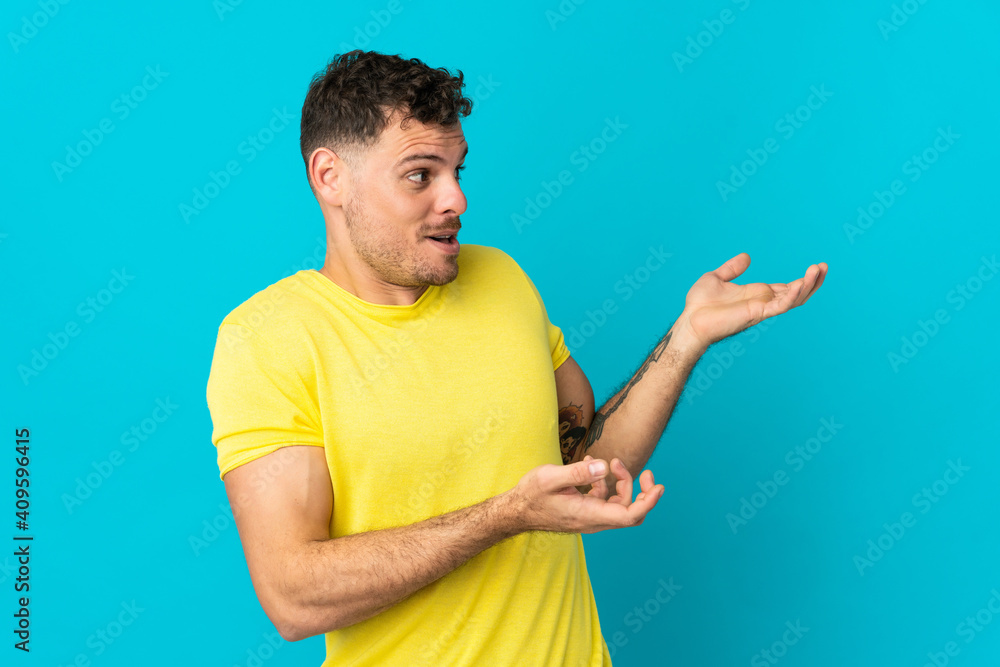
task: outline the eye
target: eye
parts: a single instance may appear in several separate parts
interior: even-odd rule
[[[429,170],[423,169],[407,176],[406,178],[417,184],[427,184],[427,177],[429,174]],[[463,165],[456,168],[455,173],[456,181],[461,181],[461,173],[466,167]],[[420,180],[414,180],[412,179],[417,176],[423,177]]]

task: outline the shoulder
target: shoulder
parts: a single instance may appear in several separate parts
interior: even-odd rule
[[[461,251],[461,267],[469,273],[495,280],[496,278],[507,279],[513,278],[520,280],[519,276],[524,275],[523,270],[511,255],[499,248],[491,246],[474,244],[463,244]]]
[[[306,270],[301,270],[274,283],[255,293],[230,311],[223,319],[220,327],[237,327],[271,340],[281,340],[282,336],[288,333],[289,328],[301,324],[311,311],[317,308],[315,300],[310,298],[309,277]]]
[[[510,260],[509,255],[499,248],[480,244],[467,244],[462,245],[459,256],[461,262],[465,265],[479,266],[493,264]]]

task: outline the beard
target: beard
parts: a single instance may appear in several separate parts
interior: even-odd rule
[[[395,285],[413,287],[432,285],[444,285],[456,279],[458,272],[457,255],[445,255],[430,247],[424,248],[425,241],[421,240],[415,244],[388,225],[384,225],[375,220],[359,198],[352,196],[343,208],[348,235],[355,252],[372,270],[382,280]],[[448,220],[446,224],[459,224],[458,216]]]

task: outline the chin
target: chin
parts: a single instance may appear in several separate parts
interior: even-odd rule
[[[454,281],[457,277],[458,272],[456,271],[444,278],[440,278],[427,282],[430,284],[438,286],[442,286],[450,283]]]
[[[458,267],[456,263],[450,267],[446,272],[436,272],[431,275],[425,276],[425,284],[431,285],[442,286],[452,282],[457,278],[458,272]]]

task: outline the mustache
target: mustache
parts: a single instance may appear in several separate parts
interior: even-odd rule
[[[441,231],[453,229],[461,229],[461,222],[459,216],[455,216],[444,221],[444,222],[441,228],[427,231],[424,235],[434,235]]]

